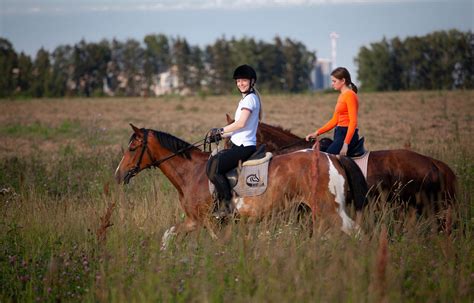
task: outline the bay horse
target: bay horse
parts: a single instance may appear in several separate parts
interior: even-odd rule
[[[438,211],[442,203],[450,204],[455,201],[457,185],[456,176],[449,166],[442,161],[405,149],[397,149],[393,150],[370,151],[367,167],[367,184],[372,194],[387,194],[387,201],[393,201],[396,196],[400,201],[407,202],[421,212],[429,206],[434,211]],[[313,144],[283,128],[260,122],[257,132],[257,145],[266,144],[267,150],[276,155],[288,153],[301,149],[310,148]],[[227,123],[234,121],[227,114]],[[332,141],[328,137],[321,140]]]
[[[338,223],[342,231],[349,234],[358,229],[357,224],[346,214],[346,204],[348,189],[345,172],[335,156],[309,149],[272,157],[268,173],[268,187],[263,195],[251,197],[234,197],[233,201],[237,212],[241,217],[260,218],[276,210],[291,207],[303,202],[311,211],[314,228],[316,218],[328,218],[331,223]],[[210,154],[170,134],[150,129],[140,129],[131,124],[133,131],[129,141],[128,149],[124,153],[115,173],[116,182],[127,184],[131,178],[144,169],[152,167],[158,167],[174,186],[178,193],[180,206],[185,213],[186,217],[183,223],[173,226],[165,232],[163,239],[163,247],[165,248],[170,236],[195,230],[199,227],[209,227],[212,237],[213,233],[209,224],[209,220],[214,204],[208,185],[208,179],[206,173],[206,164]]]

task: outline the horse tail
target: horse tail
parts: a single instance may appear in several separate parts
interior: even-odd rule
[[[449,166],[443,162],[435,159],[432,159],[433,164],[437,167],[439,175],[440,187],[441,194],[443,195],[447,202],[454,202],[456,197],[457,187],[457,177]]]
[[[352,194],[352,199],[354,203],[356,210],[358,211],[362,210],[364,206],[368,203],[367,199],[368,187],[366,180],[363,174],[360,169],[354,161],[350,157],[342,156],[338,156],[339,160],[345,172],[347,177],[350,190]]]

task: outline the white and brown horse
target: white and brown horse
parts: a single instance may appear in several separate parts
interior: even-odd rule
[[[372,194],[385,194],[388,202],[396,200],[403,202],[407,202],[419,211],[438,211],[453,203],[456,197],[457,181],[454,173],[448,165],[441,161],[406,149],[398,149],[394,150],[385,150],[371,151],[368,159],[367,172],[367,184]],[[257,145],[265,144],[268,151],[278,155],[284,154],[311,147],[313,144],[283,128],[263,123],[260,123],[257,132]],[[232,120],[227,114],[227,122],[231,124]],[[321,140],[331,141],[328,137]]]
[[[348,199],[348,188],[346,175],[344,170],[335,156],[309,149],[273,157],[269,165],[268,178],[268,187],[263,195],[251,197],[235,197],[233,201],[237,212],[241,217],[260,218],[275,210],[287,208],[302,203],[311,209],[314,227],[323,218],[337,225],[346,233],[351,233],[357,226],[346,212],[346,203]],[[164,175],[171,181],[178,193],[180,205],[186,215],[185,221],[170,228],[165,234],[164,239],[165,245],[169,235],[189,232],[203,226],[207,226],[214,203],[208,188],[208,179],[205,172],[209,154],[170,134],[150,129],[140,129],[132,125],[133,133],[130,139],[128,148],[125,152],[114,174],[118,183],[128,183],[130,179],[144,169],[154,166],[160,168]]]

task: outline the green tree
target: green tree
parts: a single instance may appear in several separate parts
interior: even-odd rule
[[[30,92],[30,86],[34,79],[32,74],[33,70],[33,64],[31,58],[27,55],[22,52],[18,58],[18,69],[16,86],[18,91],[17,94],[24,96],[29,96]]]
[[[181,91],[185,88],[189,88],[191,84],[191,78],[190,74],[191,70],[190,65],[191,67],[191,50],[185,38],[178,38],[173,41],[172,54],[172,58],[173,66],[177,69],[178,85],[178,90]]]
[[[385,39],[381,42],[373,43],[368,47],[361,48],[355,61],[359,67],[358,77],[364,89],[371,90],[426,89],[437,89],[472,88],[474,84],[474,67],[473,55],[474,39],[471,31],[464,33],[456,30],[435,32],[421,37],[409,37],[402,41],[398,38],[394,38],[388,43]]]
[[[33,97],[39,97],[37,98],[43,97],[47,95],[51,77],[51,65],[50,56],[49,52],[42,48],[37,52],[35,60],[33,64],[33,69],[32,73],[33,77],[33,81],[31,85],[31,93]]]
[[[310,87],[310,72],[314,63],[315,55],[307,50],[305,46],[300,42],[293,41],[287,37],[283,44],[283,52],[286,64],[284,71],[284,89],[290,92],[300,92],[306,90]]]
[[[262,42],[259,43],[259,52],[258,65],[259,75],[258,86],[267,91],[274,91],[279,92],[284,90],[285,74],[285,67],[286,63],[285,56],[283,52],[283,44],[280,38],[278,36],[274,38],[274,44]]]
[[[136,96],[140,95],[143,90],[146,89],[146,80],[144,75],[144,71],[143,67],[144,63],[144,50],[141,46],[139,42],[133,39],[128,39],[122,46],[122,60],[119,64],[122,66],[121,71],[121,75],[123,79],[121,89],[125,89],[124,90],[125,95],[132,96]]]
[[[149,76],[163,72],[168,70],[171,60],[170,48],[169,44],[169,40],[163,33],[158,35],[148,35],[144,37],[145,49],[144,57],[145,59],[145,74]]]
[[[11,43],[6,39],[0,38],[0,97],[6,97],[12,95],[15,89],[16,89],[14,75],[15,69],[18,64],[18,60],[17,55]]]
[[[221,38],[216,40],[214,44],[207,46],[206,51],[205,57],[205,61],[208,65],[209,75],[210,82],[209,80],[210,87],[213,92],[217,94],[227,93],[233,90],[234,85],[231,80],[234,64],[229,60],[231,52],[229,42],[224,39],[225,38]]]
[[[170,49],[169,40],[165,35],[161,34],[157,35],[149,35],[145,36],[144,41],[145,45],[144,58],[144,74],[147,82],[147,86],[150,87],[157,75],[168,70],[170,68],[171,60],[171,53]]]
[[[79,95],[91,96],[92,93],[101,93],[105,76],[106,78],[107,65],[111,58],[111,53],[109,44],[105,39],[99,43],[87,43],[83,40],[74,46],[73,55],[73,63],[74,69],[73,78],[76,83]]]
[[[70,89],[68,85],[68,80],[72,80],[73,78],[74,67],[73,62],[73,47],[65,45],[67,46],[58,46],[53,52],[51,56],[53,61],[52,72],[49,90],[49,97],[61,97],[66,95],[71,94]]]
[[[204,54],[202,50],[198,46],[193,46],[190,50],[190,58],[191,64],[189,78],[189,85],[191,89],[195,92],[199,91],[202,87],[201,85],[207,83],[206,73],[203,60]]]

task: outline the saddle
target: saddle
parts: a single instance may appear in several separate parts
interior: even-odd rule
[[[351,158],[357,165],[360,169],[366,180],[367,178],[368,161],[370,152],[365,149],[364,145],[365,137],[360,137],[357,143],[354,147],[349,149],[347,156]],[[326,152],[328,148],[331,144],[333,140],[329,138],[323,138],[319,140],[320,151]]]
[[[360,137],[356,145],[348,150],[348,154],[347,155],[352,158],[356,158],[362,156],[367,152],[364,146],[365,137]],[[323,138],[319,141],[320,145],[320,151],[325,152],[327,151],[327,149],[333,141],[334,140],[332,140],[328,138]]]
[[[239,197],[256,196],[263,194],[266,190],[268,182],[268,166],[273,154],[265,151],[265,145],[260,145],[256,151],[250,156],[248,160],[244,162],[238,167],[230,171],[226,174],[230,187]],[[213,184],[209,181],[209,188],[211,195],[215,189]]]

